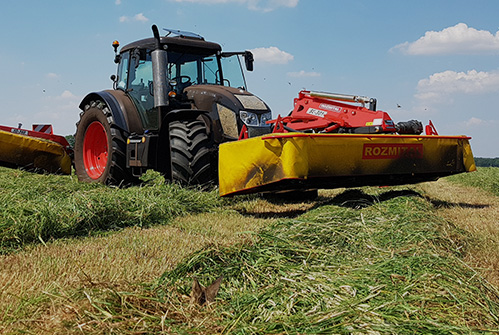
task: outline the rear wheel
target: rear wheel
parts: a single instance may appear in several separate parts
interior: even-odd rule
[[[77,124],[77,129],[75,137],[75,148],[74,152],[75,170],[79,180],[86,182],[97,182],[112,185],[125,185],[137,181],[126,168],[126,136],[114,124],[111,112],[105,103],[98,101],[92,101],[85,107],[85,111],[81,113],[80,120]]]
[[[216,182],[216,164],[213,153],[213,143],[209,137],[205,123],[200,120],[174,121],[170,123],[170,138],[171,158],[172,174],[173,180],[184,185],[198,185],[207,186]]]

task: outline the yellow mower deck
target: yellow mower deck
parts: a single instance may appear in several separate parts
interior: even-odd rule
[[[16,134],[0,130],[0,162],[22,167],[42,169],[50,173],[71,174],[71,159],[64,149],[60,144],[48,140]]]
[[[465,172],[470,172],[476,170],[468,136],[384,135],[326,134],[284,133],[263,136],[222,144],[219,148],[219,176],[220,196],[226,196],[262,192],[274,192],[284,190],[299,190],[376,185],[382,186],[408,184],[434,180],[444,176]]]

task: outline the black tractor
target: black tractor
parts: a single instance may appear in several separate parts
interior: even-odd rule
[[[270,126],[265,123],[271,119],[271,111],[263,101],[247,91],[241,64],[242,59],[248,72],[253,70],[253,56],[250,51],[238,52],[223,52],[219,44],[206,41],[199,35],[179,31],[167,30],[167,36],[160,36],[157,26],[152,26],[153,37],[131,43],[118,50],[119,44],[114,41],[115,61],[118,65],[117,74],[112,76],[113,89],[88,94],[80,104],[81,111],[75,137],[74,162],[77,175],[80,181],[105,183],[111,185],[129,185],[139,181],[139,177],[148,169],[159,171],[166,179],[186,185],[206,185],[217,181],[218,145],[223,142],[237,140],[244,126],[250,137],[270,132]]]

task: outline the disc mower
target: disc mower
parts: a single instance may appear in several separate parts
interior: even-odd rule
[[[383,186],[416,183],[435,180],[441,177],[457,173],[475,171],[475,166],[468,136],[439,136],[431,121],[425,128],[427,134],[421,135],[423,128],[421,122],[415,120],[395,123],[386,112],[376,111],[376,99],[361,96],[320,92],[301,91],[294,101],[294,108],[288,116],[265,122],[271,125],[272,133],[252,139],[244,126],[238,142],[227,143],[220,146],[220,194],[224,196],[260,192],[303,191],[328,188],[368,186]]]
[[[18,127],[0,126],[0,164],[6,166],[23,168],[29,170],[39,170],[50,173],[67,174],[71,174],[71,167],[73,151],[65,137],[53,133],[52,125],[33,125],[31,130],[23,129],[21,123]]]

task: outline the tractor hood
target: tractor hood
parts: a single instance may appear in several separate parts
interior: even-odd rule
[[[201,109],[205,109],[213,103],[215,102],[223,105],[235,111],[244,110],[249,110],[257,112],[265,112],[270,111],[270,109],[265,102],[251,93],[241,89],[230,87],[214,85],[195,85],[186,88],[184,92],[186,93],[189,100],[194,101],[196,106]]]
[[[184,91],[188,98],[194,105],[198,109],[209,111],[209,116],[214,122],[215,127],[220,127],[221,132],[215,131],[214,134],[221,134],[221,136],[216,136],[215,141],[219,143],[229,140],[234,140],[238,138],[241,130],[244,123],[254,131],[261,131],[268,134],[270,126],[265,123],[271,118],[271,111],[267,104],[259,98],[251,93],[241,89],[223,86],[213,85],[195,85],[186,88]],[[251,118],[252,125],[246,120],[242,120],[240,116]]]

